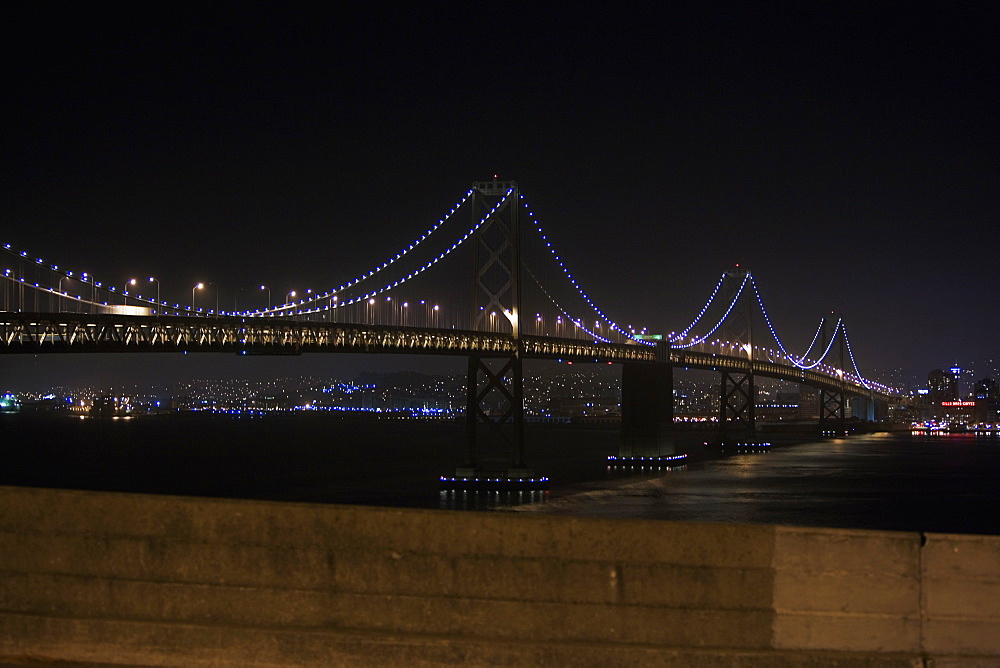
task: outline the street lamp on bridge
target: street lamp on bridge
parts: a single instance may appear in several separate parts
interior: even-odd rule
[[[192,288],[191,307],[191,311],[194,312],[195,310],[195,291],[204,289],[204,283],[199,283]]]
[[[62,313],[63,297],[64,293],[63,291],[62,284],[63,280],[66,280],[70,276],[64,276],[59,279],[58,286],[58,291],[60,294],[58,298],[58,312]]]
[[[123,288],[123,305],[127,305],[127,296],[128,294],[127,289],[129,285],[134,286],[138,283],[135,278],[133,278],[126,282]]]
[[[153,277],[149,277],[147,281],[151,283],[155,282],[157,289],[157,293],[156,302],[158,308],[160,304],[160,282]],[[155,309],[153,313],[156,313]]]

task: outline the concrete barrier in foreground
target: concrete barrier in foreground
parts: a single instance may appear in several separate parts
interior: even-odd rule
[[[508,665],[512,664],[776,666],[1000,665],[1000,537],[904,533],[356,507],[0,487],[0,663],[62,662],[161,665]]]

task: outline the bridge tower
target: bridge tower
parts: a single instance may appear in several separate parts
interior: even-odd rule
[[[835,390],[821,388],[819,392],[819,420],[818,425],[821,436],[835,433],[843,436],[846,432],[846,380],[844,371],[845,367],[845,339],[843,331],[838,321],[832,336],[839,337],[839,361],[838,366],[840,382],[839,388]],[[827,331],[827,322],[824,321],[822,331],[821,350],[825,350],[830,341]]]
[[[532,475],[525,462],[524,434],[523,351],[519,318],[521,311],[521,223],[519,194],[517,181],[494,179],[475,182],[470,200],[474,225],[497,207],[472,238],[471,297],[470,330],[509,332],[517,344],[513,355],[475,355],[468,358],[466,417],[467,462],[456,473],[457,477],[475,478],[482,471],[493,471],[503,465],[508,479],[530,479]],[[496,445],[509,447],[509,465],[495,453]],[[481,425],[486,425],[486,432],[482,434]],[[483,448],[491,445],[490,453]]]
[[[722,290],[723,302],[727,304],[737,300],[721,328],[720,337],[740,346],[740,357],[745,357],[746,362],[738,368],[721,370],[719,413],[719,436],[722,443],[734,439],[753,439],[756,435],[755,413],[756,391],[754,374],[753,329],[752,325],[753,305],[749,295],[740,292],[747,284],[748,272],[743,269],[725,273]]]

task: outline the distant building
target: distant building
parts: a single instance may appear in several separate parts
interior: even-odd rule
[[[997,400],[1000,396],[1000,392],[998,392],[998,382],[989,378],[985,378],[975,383],[975,398],[985,400]]]
[[[974,398],[976,405],[975,415],[978,422],[992,424],[1000,423],[1000,389],[996,380],[988,378],[983,378],[975,383]]]
[[[928,399],[933,405],[940,406],[942,401],[955,401],[959,399],[957,378],[954,369],[944,371],[940,369],[935,369],[928,373]],[[961,373],[960,368],[957,372]]]
[[[801,384],[798,401],[798,418],[803,420],[818,419],[820,412],[820,396],[819,391],[812,387]]]

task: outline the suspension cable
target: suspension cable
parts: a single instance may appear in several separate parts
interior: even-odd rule
[[[750,275],[748,272],[725,312],[712,329],[700,338],[693,337],[691,343],[671,345],[671,348],[679,348],[677,349],[689,348],[704,342],[709,337],[721,326],[735,306],[739,299],[748,281]]]
[[[533,212],[529,208],[526,202],[522,202],[531,222],[560,268],[575,289],[584,300],[605,323],[613,330],[632,340],[638,340],[634,335],[626,331],[608,316],[595,304],[590,296],[575,279],[566,266],[564,261],[552,245]],[[524,201],[524,195],[519,196]]]

